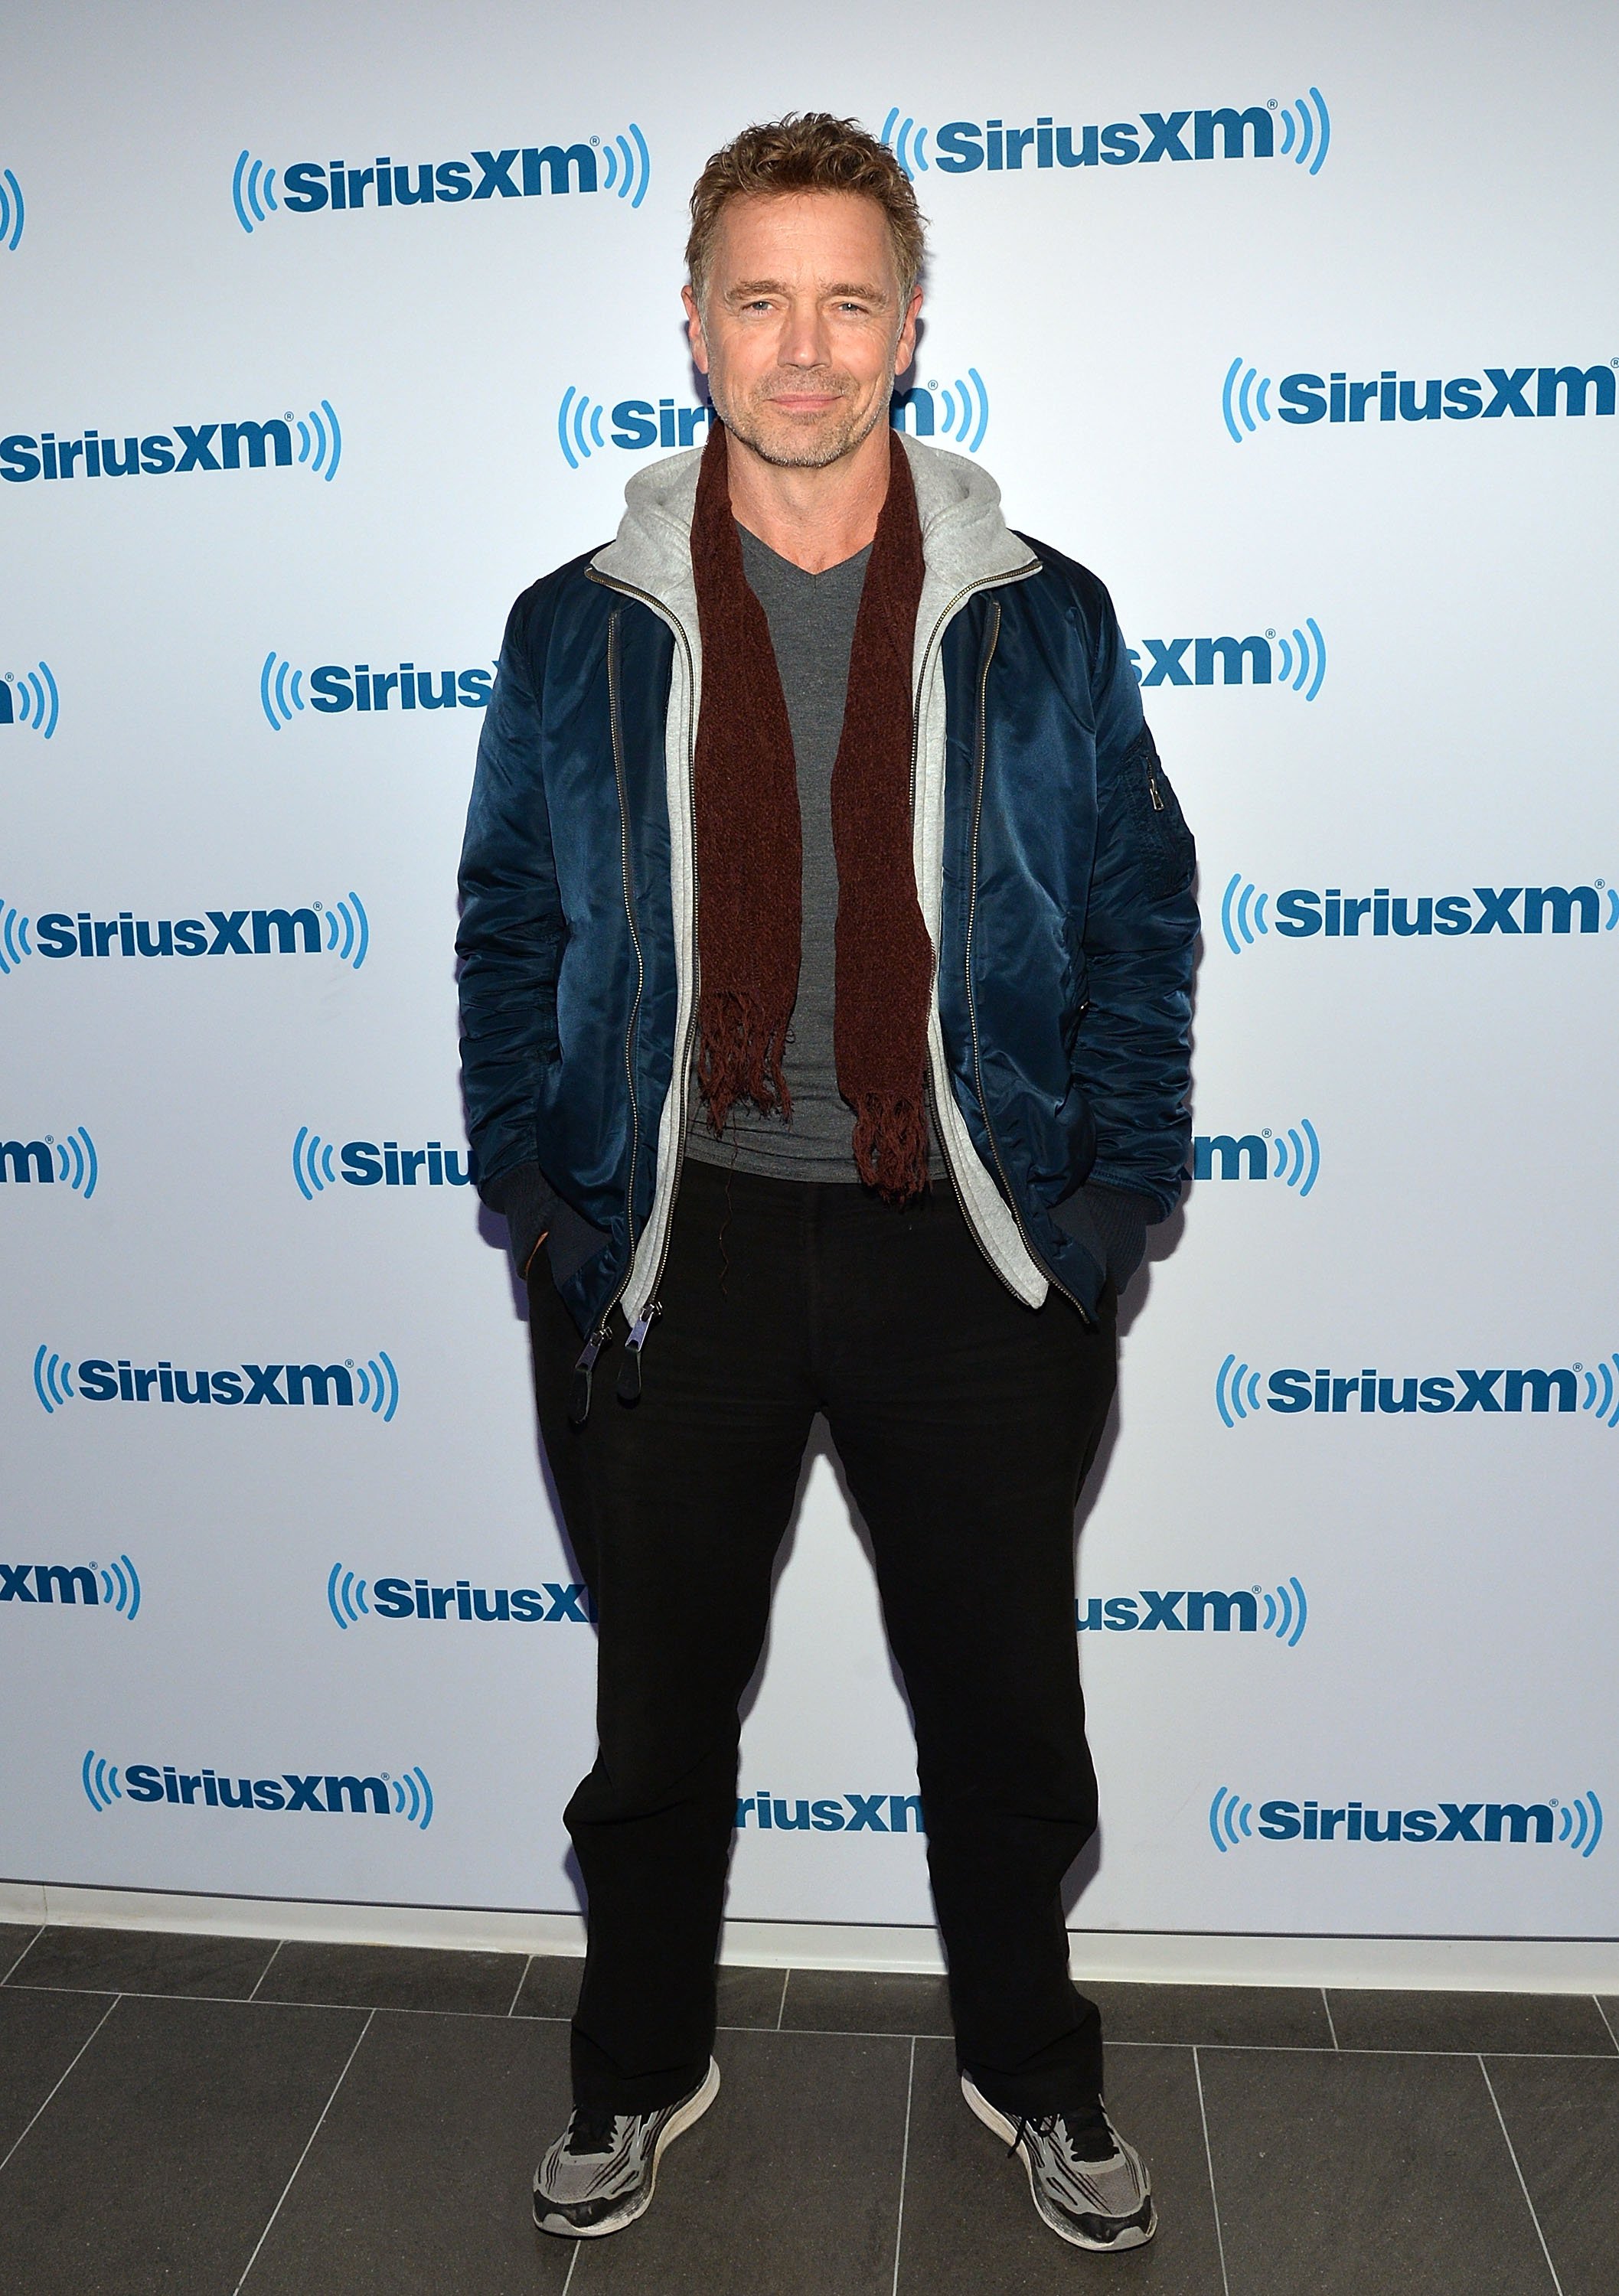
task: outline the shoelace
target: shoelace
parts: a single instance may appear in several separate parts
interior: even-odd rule
[[[1020,2114],[1007,2155],[1015,2154],[1029,2135],[1043,2139],[1051,2137],[1060,2127],[1069,2151],[1076,2160],[1097,2160],[1107,2158],[1114,2149],[1111,2132],[1104,2112],[1098,2107],[1082,2114],[1053,2113],[1041,2115]],[[1108,2139],[1107,2152],[1097,2154],[1081,2152],[1073,2139],[1079,2135],[1104,2134]]]
[[[613,2148],[619,2115],[595,2109],[577,2108],[571,2117],[565,2150],[572,2155],[610,2152]]]

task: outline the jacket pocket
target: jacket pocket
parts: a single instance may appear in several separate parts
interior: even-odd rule
[[[1120,770],[1138,834],[1143,846],[1147,889],[1153,898],[1165,898],[1182,891],[1190,882],[1196,864],[1196,844],[1158,755],[1150,728],[1145,723],[1123,756]]]

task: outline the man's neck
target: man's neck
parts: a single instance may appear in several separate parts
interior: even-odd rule
[[[729,494],[734,516],[750,532],[778,555],[808,572],[818,573],[842,563],[872,543],[890,480],[890,424],[880,421],[852,452],[822,469],[788,467],[768,463],[730,432],[727,440]]]

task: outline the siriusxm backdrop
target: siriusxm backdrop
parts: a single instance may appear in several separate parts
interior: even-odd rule
[[[1596,1938],[1615,1931],[1613,1495],[1619,1462],[1619,1256],[1612,1210],[1619,858],[1611,606],[1619,356],[1610,15],[1578,6],[1031,5],[882,13],[829,0],[806,62],[761,61],[752,9],[470,3],[125,9],[53,0],[12,32],[0,133],[1,971],[4,1277],[1,1872],[46,1882],[401,1905],[571,1909],[559,1807],[590,1756],[594,1636],[547,1501],[502,1230],[478,1207],[458,1105],[452,947],[457,840],[505,609],[532,577],[612,531],[626,478],[704,431],[678,306],[685,193],[707,152],[748,119],[815,104],[859,114],[911,169],[935,235],[924,340],[899,419],[995,472],[1015,522],[1090,562],[1113,586],[1160,742],[1201,842],[1205,922],[1188,1193],[1127,1302],[1122,1412],[1084,1521],[1076,1618],[1106,1810],[1098,1866],[1072,1918],[1095,1930]],[[852,1923],[929,1920],[912,1751],[865,1560],[825,1456],[810,1473],[744,1752],[733,1914]]]

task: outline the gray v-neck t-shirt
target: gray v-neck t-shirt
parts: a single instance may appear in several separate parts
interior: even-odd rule
[[[852,1151],[853,1114],[837,1088],[834,1036],[835,928],[838,887],[832,832],[831,781],[843,724],[852,642],[870,548],[821,573],[807,573],[738,526],[745,578],[766,613],[793,737],[801,832],[801,950],[797,996],[786,1040],[784,1068],[792,1100],[792,1121],[761,1114],[750,1102],[734,1106],[723,1138],[715,1139],[700,1097],[695,1095],[686,1152],[700,1160],[752,1173],[806,1182],[859,1182]]]

